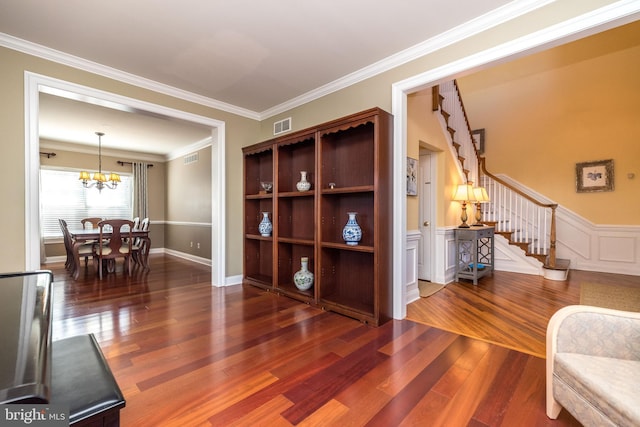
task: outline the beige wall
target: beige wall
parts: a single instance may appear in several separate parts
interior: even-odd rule
[[[273,121],[292,116],[294,129],[301,129],[358,111],[375,106],[391,111],[391,87],[393,83],[446,64],[564,21],[604,5],[614,3],[614,0],[556,1],[534,12],[432,53],[394,69],[265,120],[261,123],[235,115],[137,87],[4,48],[0,48],[0,91],[2,98],[0,105],[0,127],[3,131],[0,166],[5,176],[16,177],[14,181],[4,180],[0,189],[1,197],[12,207],[3,209],[0,219],[0,231],[6,240],[12,242],[11,246],[4,245],[0,251],[0,271],[21,270],[25,265],[24,158],[25,149],[24,110],[24,74],[25,70],[176,109],[223,121],[226,125],[226,163],[227,199],[226,223],[227,276],[242,274],[242,257],[234,255],[242,253],[242,154],[240,148],[271,137]]]
[[[395,83],[453,62],[462,60],[469,56],[528,35],[595,9],[615,2],[615,0],[584,0],[579,2],[573,1],[560,1],[549,4],[529,14],[522,16],[473,36],[467,39],[430,53],[416,60],[411,61],[401,66],[362,81],[311,102],[275,115],[261,122],[260,140],[266,140],[273,137],[273,122],[292,116],[292,131],[300,130],[337,118],[376,106],[391,113],[391,87]]]
[[[242,253],[241,183],[242,163],[241,147],[257,142],[259,133],[259,123],[253,120],[137,87],[4,48],[0,48],[0,91],[3,95],[0,104],[0,127],[3,131],[1,147],[0,166],[6,176],[16,177],[14,180],[4,180],[0,188],[0,194],[12,207],[2,209],[0,231],[6,240],[13,242],[11,246],[4,245],[0,249],[0,271],[14,271],[24,269],[25,263],[25,158],[24,72],[28,71],[97,89],[160,105],[225,122],[227,200],[226,253]],[[227,256],[227,275],[238,275],[242,273],[241,257]]]
[[[509,176],[596,224],[640,225],[640,81],[640,21],[589,38],[488,69],[458,80],[472,128],[485,128],[487,169],[491,172]],[[614,192],[576,193],[575,163],[613,158],[615,171],[615,188]],[[635,178],[627,177],[631,172]]]
[[[205,258],[211,259],[211,227],[202,225],[202,223],[211,223],[212,192],[211,181],[211,162],[212,150],[210,146],[197,151],[199,160],[185,165],[183,157],[171,160],[167,163],[166,188],[166,215],[167,219],[165,248]]]

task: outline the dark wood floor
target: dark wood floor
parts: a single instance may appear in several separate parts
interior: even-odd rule
[[[545,360],[539,357],[446,330],[426,324],[429,319],[391,321],[376,329],[357,321],[248,286],[211,287],[209,268],[166,255],[151,255],[151,272],[137,272],[131,279],[122,274],[122,267],[99,282],[90,269],[74,282],[60,265],[46,266],[54,271],[53,339],[88,333],[94,333],[128,402],[121,414],[121,425],[126,426],[285,426],[289,425],[392,426],[515,426],[557,426],[580,425],[563,410],[558,421],[547,420],[544,410]],[[446,318],[455,304],[464,303],[455,310],[465,312],[465,320],[453,320],[454,325],[472,321],[470,315],[496,312],[505,324],[513,320],[517,330],[530,321],[529,311],[537,320],[542,299],[557,299],[560,305],[573,300],[576,292],[568,285],[546,284],[525,290],[518,304],[514,291],[508,308],[499,309],[501,281],[529,283],[525,276],[496,273],[492,280],[493,297],[478,287],[450,295],[451,286],[428,299],[441,308],[439,317]],[[518,306],[529,307],[526,312],[505,314]]]

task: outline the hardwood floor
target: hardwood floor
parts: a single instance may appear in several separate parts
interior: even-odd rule
[[[539,357],[545,358],[546,327],[551,316],[559,309],[565,306],[580,303],[580,284],[586,282],[609,284],[634,284],[640,286],[640,277],[634,276],[571,270],[567,281],[557,281],[547,280],[540,276],[535,276],[504,272],[496,272],[491,276],[485,276],[476,287],[469,281],[450,283],[434,295],[411,303],[407,308],[407,319],[422,323],[452,332],[496,344]]]
[[[438,321],[463,312],[462,316],[439,328],[425,324],[429,319],[391,321],[378,328],[249,286],[211,287],[209,268],[166,255],[151,255],[151,272],[124,276],[120,262],[116,273],[98,281],[90,268],[74,282],[61,265],[46,266],[55,272],[53,299],[53,340],[85,333],[94,333],[127,400],[126,408],[121,411],[121,426],[285,426],[289,425],[390,426],[514,426],[567,426],[580,425],[564,410],[556,422],[546,418],[544,404],[544,359],[480,340],[443,329],[493,315],[502,322],[493,328],[505,337],[525,336],[528,329],[539,335],[540,325],[551,305],[569,303],[576,296],[572,283],[531,285],[525,276],[496,273],[490,284],[468,289],[463,285],[451,286],[431,297],[411,305],[411,311],[428,313],[436,308],[422,308],[424,302],[438,307]],[[535,351],[534,338],[519,339]],[[523,295],[518,297],[515,288],[524,287]],[[506,308],[497,307],[503,300],[509,302]],[[493,297],[482,288],[493,288]]]

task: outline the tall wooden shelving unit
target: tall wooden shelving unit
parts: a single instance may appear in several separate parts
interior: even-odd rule
[[[279,292],[306,302],[315,303],[317,297],[315,293],[316,286],[304,291],[298,290],[293,281],[293,276],[300,268],[300,257],[308,257],[310,270],[315,273],[316,246],[315,227],[316,195],[315,174],[316,156],[315,131],[305,131],[277,140],[275,144],[277,148],[277,244],[277,280],[275,287]],[[301,179],[300,171],[306,171],[308,181],[312,183],[310,190],[301,192],[296,189],[296,183]]]
[[[273,191],[268,193],[262,191],[261,181],[273,181],[274,163],[274,156],[273,143],[265,142],[253,146],[244,150],[244,170],[245,174],[244,187],[244,270],[244,280],[248,283],[270,290],[273,286],[274,262],[274,255],[273,234],[269,237],[262,236],[257,229],[262,218],[262,212],[269,212],[273,215]]]
[[[392,312],[392,155],[391,151],[392,115],[375,108],[276,139],[244,148],[245,184],[245,245],[244,282],[278,292],[311,304],[352,317],[376,326],[391,318]],[[293,282],[293,274],[300,269],[300,257],[309,257],[309,267],[315,276],[314,286],[306,291],[297,290]],[[347,212],[357,212],[357,221],[362,230],[362,239],[357,246],[346,245],[342,238],[342,230],[348,218]],[[263,211],[272,212],[273,234],[264,238],[256,231]],[[310,191],[299,192],[294,185],[300,180],[300,171],[307,171],[307,178],[312,184]],[[259,181],[268,181],[275,176],[273,193],[260,194]]]

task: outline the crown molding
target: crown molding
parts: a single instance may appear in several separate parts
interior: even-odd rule
[[[255,120],[263,120],[272,116],[307,103],[389,70],[498,25],[551,3],[555,0],[516,0],[444,33],[384,59],[362,69],[259,113],[167,85],[91,61],[34,43],[17,38],[0,32],[0,45],[5,47],[48,60],[167,95]]]
[[[556,0],[517,0],[471,20],[461,25],[420,43],[336,80],[264,111],[260,113],[260,119],[263,120],[345,88],[422,57],[441,49],[504,23],[554,2]]]
[[[308,92],[261,112],[256,112],[167,85],[72,55],[14,37],[0,32],[0,45],[21,52],[153,91],[191,102],[251,119],[261,121],[310,102],[417,59],[550,4],[556,0],[516,0],[434,37]],[[601,24],[613,16],[617,19],[623,16],[629,17],[638,11],[638,0],[622,0],[570,21],[574,24],[581,20],[583,30],[588,27],[588,21],[593,19],[596,24]],[[555,31],[566,25],[562,23],[555,26]],[[636,19],[629,18],[626,22],[631,22]]]
[[[258,113],[250,110],[167,85],[91,61],[34,43],[14,37],[5,33],[0,33],[0,46],[8,48],[34,56],[95,74],[173,97],[255,120],[259,120],[260,117]]]

